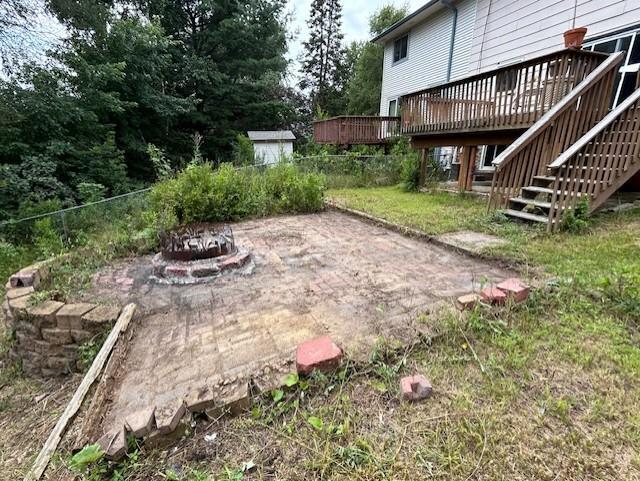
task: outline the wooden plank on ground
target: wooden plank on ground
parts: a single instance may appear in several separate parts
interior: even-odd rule
[[[57,447],[68,424],[77,413],[85,397],[94,381],[98,378],[102,369],[118,339],[120,333],[126,330],[137,306],[132,303],[125,306],[110,333],[68,405],[52,431],[30,470],[25,477],[24,481],[36,481],[40,479]]]

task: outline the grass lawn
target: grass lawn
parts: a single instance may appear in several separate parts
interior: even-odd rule
[[[169,451],[139,449],[123,464],[108,467],[113,479],[250,480],[266,479],[383,480],[640,480],[640,213],[640,209],[595,217],[585,234],[548,234],[543,229],[507,222],[500,216],[487,214],[484,199],[445,193],[405,193],[396,188],[333,190],[328,195],[352,208],[435,234],[469,228],[507,238],[510,244],[492,253],[548,273],[526,304],[490,310],[481,308],[465,315],[452,314],[444,320],[441,335],[407,350],[398,349],[383,340],[367,365],[347,365],[332,377],[318,376],[256,399],[251,413],[213,423],[196,419],[188,435]],[[425,402],[413,405],[399,402],[397,392],[399,376],[417,371],[425,374],[434,384],[435,395]],[[50,471],[51,480],[64,471],[69,455],[63,452]]]

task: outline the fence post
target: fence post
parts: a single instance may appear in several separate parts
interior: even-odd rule
[[[61,220],[63,231],[63,239],[65,243],[68,243],[69,239],[69,231],[68,226],[66,220],[65,212],[61,212]]]

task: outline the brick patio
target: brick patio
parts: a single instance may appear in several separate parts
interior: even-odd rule
[[[254,379],[258,386],[277,375],[295,370],[295,348],[301,341],[328,334],[344,351],[348,358],[364,359],[379,336],[408,342],[416,337],[416,332],[431,329],[430,320],[417,322],[415,317],[443,305],[451,306],[457,296],[513,276],[511,272],[422,241],[415,240],[337,212],[327,212],[315,215],[290,216],[248,221],[233,226],[237,244],[252,251],[256,268],[251,275],[228,274],[207,284],[180,286],[153,284],[147,280],[151,270],[151,256],[136,258],[101,272],[89,297],[115,297],[121,302],[134,300],[146,314],[138,326],[123,368],[114,386],[113,401],[105,423],[112,423],[149,406],[166,404],[206,385],[214,385],[222,379]]]

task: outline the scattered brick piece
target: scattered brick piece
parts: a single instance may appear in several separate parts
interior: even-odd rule
[[[56,314],[64,305],[64,303],[51,300],[47,300],[35,306],[27,308],[27,312],[33,323],[39,327],[54,327],[56,320]]]
[[[121,459],[126,455],[127,449],[126,435],[124,427],[120,427],[104,434],[97,442],[105,453],[108,458],[116,461]]]
[[[226,259],[222,260],[219,264],[220,269],[236,268],[242,266],[248,261],[250,257],[249,253],[245,252],[240,252]]]
[[[22,287],[12,288],[6,291],[6,298],[10,300],[14,299],[30,294],[34,292],[34,290],[33,286],[28,286],[30,287]]]
[[[163,434],[167,434],[175,430],[186,411],[185,406],[182,400],[179,400],[156,409],[155,416],[156,425],[159,432]]]
[[[116,306],[103,305],[99,305],[82,316],[82,323],[84,329],[94,330],[95,329],[116,321],[120,313],[120,308]]]
[[[507,297],[518,303],[523,302],[528,298],[529,292],[529,286],[523,283],[520,279],[516,278],[510,278],[498,284],[496,287],[505,293]]]
[[[432,395],[432,387],[430,382],[422,375],[414,375],[412,376],[403,377],[400,382],[401,393],[404,400],[411,401],[419,401]]]
[[[27,267],[16,273],[11,276],[9,280],[11,287],[15,288],[18,287],[31,287],[37,288],[40,282],[40,274],[38,269],[31,267]]]
[[[95,304],[81,303],[76,303],[72,304],[66,304],[56,313],[57,324],[60,329],[82,329],[82,317],[90,311],[95,308]]]
[[[155,406],[150,406],[146,408],[129,415],[125,421],[125,428],[130,431],[134,437],[141,438],[151,433],[154,427],[155,419]]]
[[[71,335],[69,330],[66,329],[46,328],[41,330],[42,336],[43,339],[51,344],[56,345],[61,345],[70,344],[72,341]]]
[[[204,386],[189,393],[185,399],[186,409],[191,412],[202,412],[215,406],[215,398],[212,389],[206,386]]]
[[[491,304],[504,304],[506,301],[507,295],[501,290],[496,287],[487,287],[481,291],[481,297],[482,301]]]
[[[457,298],[456,302],[456,306],[460,311],[471,310],[476,306],[480,299],[480,295],[473,293],[469,294],[463,295]]]
[[[297,347],[296,356],[296,361],[297,371],[302,374],[308,374],[315,369],[323,371],[329,371],[338,367],[342,357],[342,351],[327,335],[304,342]]]

